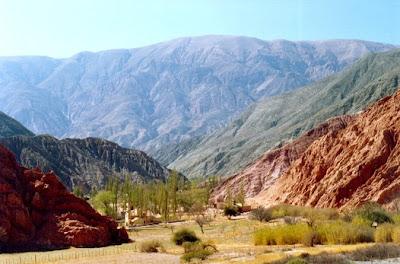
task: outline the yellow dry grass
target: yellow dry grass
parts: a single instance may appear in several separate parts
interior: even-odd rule
[[[161,263],[165,264],[174,263],[179,263],[179,257],[183,252],[182,248],[175,245],[171,242],[172,232],[184,227],[195,231],[198,236],[204,241],[212,241],[218,247],[218,252],[210,257],[205,263],[248,263],[253,264],[266,263],[277,260],[292,255],[298,255],[304,252],[312,254],[318,254],[322,252],[338,252],[354,250],[358,248],[367,246],[369,244],[343,245],[327,245],[308,248],[297,245],[289,246],[254,246],[253,237],[253,232],[266,224],[246,219],[228,220],[219,216],[211,224],[204,227],[204,234],[200,233],[200,228],[193,221],[164,225],[159,225],[142,227],[130,232],[130,237],[136,242],[128,244],[99,248],[88,249],[76,248],[46,252],[19,253],[13,254],[0,254],[0,264],[55,263],[93,264],[102,263]],[[159,240],[163,245],[166,251],[165,254],[157,254],[139,253],[140,243],[149,240]]]

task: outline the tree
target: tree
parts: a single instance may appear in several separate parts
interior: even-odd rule
[[[113,200],[111,203],[112,208],[114,217],[116,218],[117,217],[118,207],[118,198],[120,190],[120,186],[119,179],[115,176],[117,175],[113,175],[109,180],[106,185],[106,191],[108,191],[111,193],[112,193]]]
[[[173,170],[172,170],[168,179],[168,182],[167,182],[169,197],[171,202],[172,210],[174,217],[176,216],[177,206],[177,200],[178,182],[178,175],[177,171]]]
[[[107,191],[103,190],[98,192],[97,193],[92,199],[92,204],[95,209],[99,211],[108,216],[110,216],[116,218],[116,215],[114,210],[112,206],[112,204],[115,200],[115,196],[111,191]]]
[[[204,234],[204,230],[203,229],[204,225],[209,224],[212,220],[213,219],[209,217],[204,215],[199,215],[195,217],[195,221],[198,225],[200,228],[202,233]]]

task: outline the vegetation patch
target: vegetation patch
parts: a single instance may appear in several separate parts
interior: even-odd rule
[[[156,240],[151,240],[149,241],[145,241],[141,243],[140,248],[140,252],[153,253],[161,252],[165,252],[165,249],[160,241]]]
[[[181,245],[185,242],[195,242],[200,241],[200,240],[193,231],[192,231],[188,229],[181,229],[174,233],[172,240],[176,245]]]

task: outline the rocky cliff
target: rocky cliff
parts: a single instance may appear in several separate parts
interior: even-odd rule
[[[60,178],[65,185],[70,189],[74,186],[80,186],[84,191],[89,191],[93,188],[102,188],[111,177],[116,177],[122,180],[126,177],[136,182],[159,181],[165,181],[169,174],[169,170],[162,166],[156,161],[143,152],[131,149],[124,148],[112,142],[105,140],[96,138],[76,139],[67,139],[59,140],[53,137],[45,135],[32,137],[20,136],[5,138],[0,138],[0,143],[10,149],[16,156],[18,162],[24,166],[29,167],[38,167],[45,171],[54,171]]]
[[[273,186],[256,196],[256,200],[263,204],[269,205],[282,202],[292,204],[319,207],[335,207],[340,208],[357,206],[367,201],[373,201],[390,206],[391,202],[400,196],[400,102],[400,90],[395,95],[383,98],[360,114],[348,125],[344,128],[336,131],[332,131],[313,142],[305,152],[294,163],[288,171],[279,178]]]
[[[51,249],[63,248],[72,246],[77,247],[96,247],[125,242],[129,240],[125,229],[119,229],[116,222],[99,214],[85,201],[71,194],[63,185],[54,173],[43,173],[37,169],[27,169],[18,165],[12,153],[0,145],[0,251]]]
[[[211,202],[220,202],[225,200],[229,190],[232,193],[238,193],[243,190],[247,200],[257,195],[261,192],[270,189],[282,174],[286,173],[291,166],[315,140],[331,132],[340,130],[344,128],[353,120],[353,116],[341,116],[330,119],[317,127],[309,131],[295,140],[273,150],[267,152],[252,164],[240,172],[224,180],[212,191],[211,198]]]

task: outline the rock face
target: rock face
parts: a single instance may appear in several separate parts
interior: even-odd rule
[[[66,59],[55,59],[44,57],[8,57],[0,58],[0,109],[20,122],[36,134],[49,134],[59,137],[99,137],[114,141],[126,147],[133,147],[148,151],[154,151],[161,145],[180,142],[185,139],[204,134],[226,123],[229,119],[238,114],[247,106],[265,96],[276,95],[299,87],[337,72],[369,52],[380,52],[395,48],[396,46],[357,40],[337,40],[312,42],[266,41],[253,38],[229,36],[205,36],[201,37],[178,39],[141,48],[104,51],[99,53],[83,52]]]
[[[27,169],[18,165],[12,153],[0,145],[0,250],[11,250],[55,249],[69,247],[96,247],[125,242],[129,241],[128,236],[125,229],[119,229],[116,222],[99,214],[85,201],[71,194],[63,185],[54,173],[43,173],[37,169]]]
[[[76,139],[67,139],[59,140],[53,137],[45,135],[32,137],[20,136],[5,138],[0,138],[0,142],[15,154],[18,162],[26,167],[38,167],[45,171],[54,171],[60,178],[65,185],[70,189],[74,186],[79,186],[85,191],[89,191],[93,188],[102,188],[111,177],[117,177],[123,181],[126,176],[134,182],[165,181],[169,175],[169,170],[150,157],[145,152],[124,148],[112,142],[105,140],[96,138]]]
[[[213,175],[225,176],[234,174],[243,169],[275,146],[294,139],[330,118],[341,115],[357,113],[370,104],[388,95],[392,95],[398,89],[400,77],[400,50],[368,55],[340,73],[313,84],[282,95],[264,99],[254,104],[245,112],[226,126],[203,138],[180,145],[175,148],[167,148],[170,155],[178,154],[169,166],[176,169],[189,177]],[[169,153],[162,151],[163,156]]]
[[[297,139],[278,148],[270,151],[266,153],[255,162],[242,171],[222,181],[213,191],[210,200],[215,203],[224,201],[227,195],[229,190],[233,193],[238,193],[243,190],[247,200],[257,195],[262,191],[267,190],[273,186],[277,179],[289,169],[295,160],[297,160],[310,145],[317,139],[331,132],[340,130],[344,128],[353,120],[353,116],[342,116],[333,118],[320,125],[316,128],[309,131]]]
[[[269,205],[282,202],[292,204],[319,207],[333,207],[340,208],[357,206],[367,201],[373,201],[390,206],[391,202],[400,195],[400,91],[393,96],[382,99],[359,115],[346,127],[340,130],[331,132],[313,142],[310,146],[288,171],[279,178],[274,185],[259,194],[256,198],[261,203]]]

